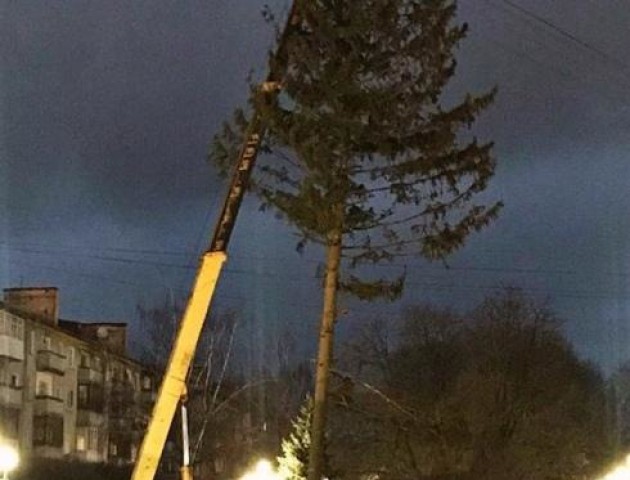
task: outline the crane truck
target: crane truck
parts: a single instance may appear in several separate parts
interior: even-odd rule
[[[234,226],[255,162],[265,130],[265,126],[258,112],[254,110],[244,138],[228,191],[208,249],[201,256],[192,290],[178,328],[169,358],[132,474],[132,480],[153,480],[156,473],[168,434],[178,406],[186,397],[186,381],[208,311],[223,265],[227,258],[226,252]],[[297,25],[296,7],[294,2],[290,10],[285,27],[279,38],[277,49],[270,63],[266,79],[260,87],[260,92],[268,101],[278,94],[286,63],[286,40],[292,28]],[[182,480],[192,479],[190,470],[185,460],[182,472]],[[184,423],[185,427],[185,410],[183,410]]]

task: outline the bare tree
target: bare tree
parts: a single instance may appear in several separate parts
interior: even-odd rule
[[[591,478],[610,453],[610,439],[607,430],[604,380],[589,363],[579,359],[562,333],[559,323],[549,308],[526,297],[517,290],[508,290],[486,300],[471,313],[464,315],[433,308],[421,307],[408,310],[400,329],[401,334],[387,351],[374,347],[383,344],[383,331],[368,326],[363,334],[369,341],[358,335],[353,355],[359,355],[364,347],[366,364],[379,366],[386,361],[388,368],[381,382],[374,384],[357,374],[340,374],[354,387],[344,402],[336,402],[332,420],[337,427],[333,431],[334,460],[348,479],[370,474],[399,478],[460,478],[464,480],[490,480],[510,478],[533,480],[544,478]],[[387,359],[374,359],[385,352]]]
[[[196,355],[187,380],[188,393],[186,401],[190,421],[189,428],[191,451],[191,462],[198,470],[213,471],[215,461],[221,456],[215,451],[217,442],[227,443],[231,439],[225,438],[228,433],[217,434],[216,426],[220,424],[226,425],[240,420],[231,407],[236,405],[240,395],[256,383],[252,381],[247,383],[236,373],[237,361],[235,354],[235,341],[238,324],[238,316],[233,312],[214,314],[211,321],[206,322]],[[169,357],[176,328],[183,312],[182,303],[168,295],[162,302],[152,307],[138,306],[137,311],[144,339],[141,353],[143,360],[154,368],[156,374],[162,374]],[[181,447],[179,418],[174,424],[170,440]],[[233,428],[229,427],[224,432],[231,432]]]

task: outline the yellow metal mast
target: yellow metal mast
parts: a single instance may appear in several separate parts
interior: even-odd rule
[[[192,291],[178,328],[173,346],[151,416],[132,475],[132,480],[153,480],[158,467],[165,443],[179,402],[186,392],[186,380],[223,264],[227,258],[226,251],[234,225],[258,152],[261,140],[264,134],[264,127],[258,114],[255,111],[246,132],[245,142],[241,149],[230,187],[209,248],[201,257]],[[262,95],[276,95],[284,72],[285,60],[284,46],[290,27],[296,24],[295,4],[293,4],[284,30],[280,38],[277,50],[266,80],[261,89]]]

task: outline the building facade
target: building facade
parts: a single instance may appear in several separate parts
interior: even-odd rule
[[[149,417],[154,397],[154,382],[149,370],[126,355],[126,325],[122,323],[83,323],[60,320],[57,288],[20,288],[4,290],[4,302],[0,303],[0,437],[20,449],[22,456],[60,458],[125,465],[134,462]]]

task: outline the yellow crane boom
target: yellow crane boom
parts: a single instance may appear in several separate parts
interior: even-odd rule
[[[227,258],[226,251],[234,225],[258,152],[261,140],[264,134],[264,127],[257,112],[253,112],[253,117],[249,124],[227,195],[208,250],[201,257],[192,291],[180,323],[147,429],[132,474],[132,480],[153,480],[158,467],[163,450],[179,401],[186,393],[186,380],[223,264]],[[276,95],[284,72],[284,46],[290,27],[296,24],[295,4],[293,4],[284,30],[280,38],[274,60],[270,64],[270,69],[266,80],[261,89],[262,95]]]
[[[193,289],[180,324],[163,379],[153,408],[153,412],[144,437],[132,475],[132,480],[150,480],[154,478],[179,400],[186,393],[186,378],[201,332],[214,291],[226,256],[224,252],[207,252],[202,257]]]

